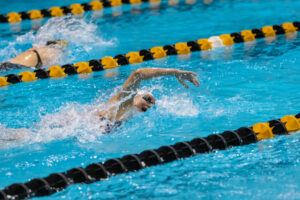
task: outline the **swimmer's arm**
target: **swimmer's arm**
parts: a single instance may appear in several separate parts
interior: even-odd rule
[[[143,69],[138,69],[132,72],[131,74],[125,82],[122,87],[122,90],[109,100],[107,103],[110,104],[123,100],[120,106],[118,107],[122,108],[125,108],[132,103],[135,93],[140,86],[140,84],[143,80],[147,80],[156,77],[171,75],[177,76],[175,75],[179,74],[180,70],[175,69],[155,68],[141,68]]]
[[[122,109],[126,110],[132,102],[134,97],[134,95],[137,90],[140,86],[140,84],[143,80],[147,80],[156,77],[166,76],[170,75],[175,76],[181,84],[188,88],[187,84],[183,81],[187,80],[194,84],[194,85],[199,86],[199,85],[198,81],[196,77],[196,73],[189,71],[183,71],[176,69],[154,68],[144,68],[136,70],[128,77],[128,78],[125,82],[122,87],[122,91],[118,93],[112,98],[107,102],[107,104],[111,104],[123,100],[119,106],[120,109]]]
[[[196,77],[196,73],[189,71],[183,71],[176,69],[155,68],[143,68],[134,71],[125,82],[123,85],[122,89],[125,91],[135,91],[140,87],[140,83],[144,80],[147,80],[152,78],[171,75],[172,76],[176,76],[176,77],[181,84],[183,84],[187,89],[188,87],[184,80],[187,80],[194,84],[194,85],[199,86],[199,85],[198,81]]]
[[[176,76],[179,82],[187,88],[188,88],[187,84],[183,81],[187,80],[194,84],[194,85],[199,86],[199,85],[198,81],[196,77],[196,73],[189,71],[183,71],[176,69],[154,68],[144,68],[136,70],[128,77],[128,78],[125,82],[122,87],[122,91],[118,93],[112,98],[108,101],[109,104],[112,103],[119,101],[122,99],[127,98],[125,102],[121,103],[125,105],[130,104],[134,97],[134,94],[140,86],[140,84],[143,80],[147,80],[156,77],[166,76],[171,75]]]

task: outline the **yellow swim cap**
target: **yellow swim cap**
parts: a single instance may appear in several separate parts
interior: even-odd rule
[[[65,48],[68,44],[69,43],[65,40],[49,40],[48,42],[47,40],[46,46],[53,45],[57,45],[62,48]]]

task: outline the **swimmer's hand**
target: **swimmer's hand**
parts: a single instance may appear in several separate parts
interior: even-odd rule
[[[185,82],[185,80],[187,80],[194,84],[194,85],[198,87],[199,85],[199,83],[196,77],[198,75],[194,72],[188,71],[184,71],[178,70],[175,75],[179,82],[186,88],[188,88],[188,86]]]

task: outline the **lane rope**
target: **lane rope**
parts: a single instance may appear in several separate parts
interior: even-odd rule
[[[60,66],[52,66],[47,69],[39,69],[32,71],[26,71],[16,74],[9,74],[5,76],[0,76],[0,87],[6,86],[17,83],[35,81],[39,79],[54,78],[64,77],[68,75],[87,73],[115,68],[124,65],[139,63],[162,58],[173,55],[180,55],[189,54],[196,51],[205,51],[224,46],[231,46],[236,43],[249,42],[262,38],[273,38],[277,35],[286,34],[288,35],[297,33],[300,28],[300,22],[297,21],[292,23],[284,23],[281,25],[265,26],[260,29],[244,30],[240,32],[236,32],[229,34],[223,34],[219,36],[213,36],[207,39],[201,39],[194,41],[180,42],[173,45],[157,46],[150,49],[143,49],[137,52],[130,52],[126,54],[120,54],[113,57],[110,56],[104,57],[98,60],[94,59],[86,62],[80,62],[73,64],[67,64]]]
[[[242,146],[272,138],[278,135],[287,135],[296,132],[300,130],[300,113],[296,115],[288,115],[278,119],[271,120],[265,123],[257,123],[250,127],[242,127],[234,131],[226,131],[220,134],[213,134],[206,137],[195,138],[190,141],[178,142],[172,145],[162,146],[157,149],[151,150],[146,150],[138,154],[132,154],[126,155],[121,158],[116,158],[110,159],[104,162],[90,164],[84,168],[81,167],[73,168],[65,172],[53,173],[44,178],[34,178],[25,183],[16,183],[8,186],[1,190],[0,191],[0,200],[20,199],[44,196],[48,196],[64,189],[73,184],[86,184],[98,181],[102,181],[107,179],[111,176],[124,173],[133,172],[152,166],[159,165],[200,154],[212,152],[216,150],[224,150],[236,146]]]
[[[69,6],[63,6],[59,7],[59,6],[52,7],[48,9],[34,10],[19,12],[11,12],[7,14],[0,14],[0,23],[8,23],[12,24],[19,23],[25,20],[40,20],[44,18],[59,17],[69,14],[75,15],[82,15],[86,12],[91,11],[101,12],[105,8],[113,7],[112,12],[117,12],[118,14],[119,10],[113,8],[118,8],[125,4],[131,4],[134,8],[138,8],[142,3],[149,3],[151,7],[159,7],[162,2],[164,1],[160,0],[104,0],[100,1],[96,0],[88,3],[76,3]],[[179,0],[168,0],[167,5],[171,6],[179,4]],[[188,4],[192,4],[196,3],[195,0],[186,0],[185,3]]]

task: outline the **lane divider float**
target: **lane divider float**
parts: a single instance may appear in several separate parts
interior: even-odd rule
[[[73,64],[68,64],[60,66],[52,66],[47,69],[39,69],[32,71],[25,71],[18,74],[10,74],[3,77],[0,76],[0,87],[1,87],[16,83],[34,81],[40,79],[65,77],[63,76],[85,73],[89,73],[115,68],[124,65],[139,63],[154,59],[158,59],[173,55],[178,55],[189,54],[196,51],[204,51],[223,46],[231,46],[236,43],[249,42],[262,38],[267,38],[274,37],[281,34],[293,34],[300,30],[300,22],[297,21],[292,23],[284,23],[281,25],[265,26],[260,29],[245,30],[229,34],[223,34],[219,36],[213,36],[207,39],[199,39],[195,41],[180,42],[173,45],[157,46],[150,49],[143,49],[137,52],[130,52],[126,54],[120,54],[113,57],[110,56],[104,57],[98,60],[94,59],[86,62],[80,62]]]
[[[280,119],[271,120],[265,123],[259,123],[255,124],[251,127],[242,127],[234,131],[226,131],[220,134],[213,134],[206,137],[195,138],[190,141],[179,142],[172,145],[165,146],[152,150],[146,150],[138,154],[132,154],[126,155],[121,158],[116,158],[110,159],[104,162],[90,164],[84,168],[80,167],[71,169],[65,172],[53,173],[44,178],[34,178],[25,183],[16,183],[6,187],[2,190],[0,190],[0,200],[21,199],[43,196],[48,196],[56,192],[63,190],[69,186],[76,183],[85,184],[105,180],[112,176],[119,174],[130,172],[134,172],[151,166],[159,165],[200,154],[212,152],[218,150],[224,150],[236,146],[242,146],[272,138],[278,135],[286,135],[300,130],[300,113],[298,114],[285,116]]]
[[[76,3],[69,6],[65,6],[57,7],[59,6],[52,7],[48,9],[34,10],[19,12],[11,12],[7,14],[0,14],[0,23],[8,23],[12,24],[19,23],[24,20],[40,20],[44,18],[56,17],[60,17],[68,14],[77,15],[81,15],[89,11],[94,11],[98,12],[106,8],[112,7],[115,12],[119,12],[118,8],[125,4],[131,4],[136,8],[143,3],[148,2],[151,7],[158,7],[164,1],[160,0],[103,0],[99,1],[95,0],[88,3]],[[167,4],[170,6],[179,4],[179,0],[168,0]],[[185,4],[192,4],[197,3],[193,0],[186,0]]]

